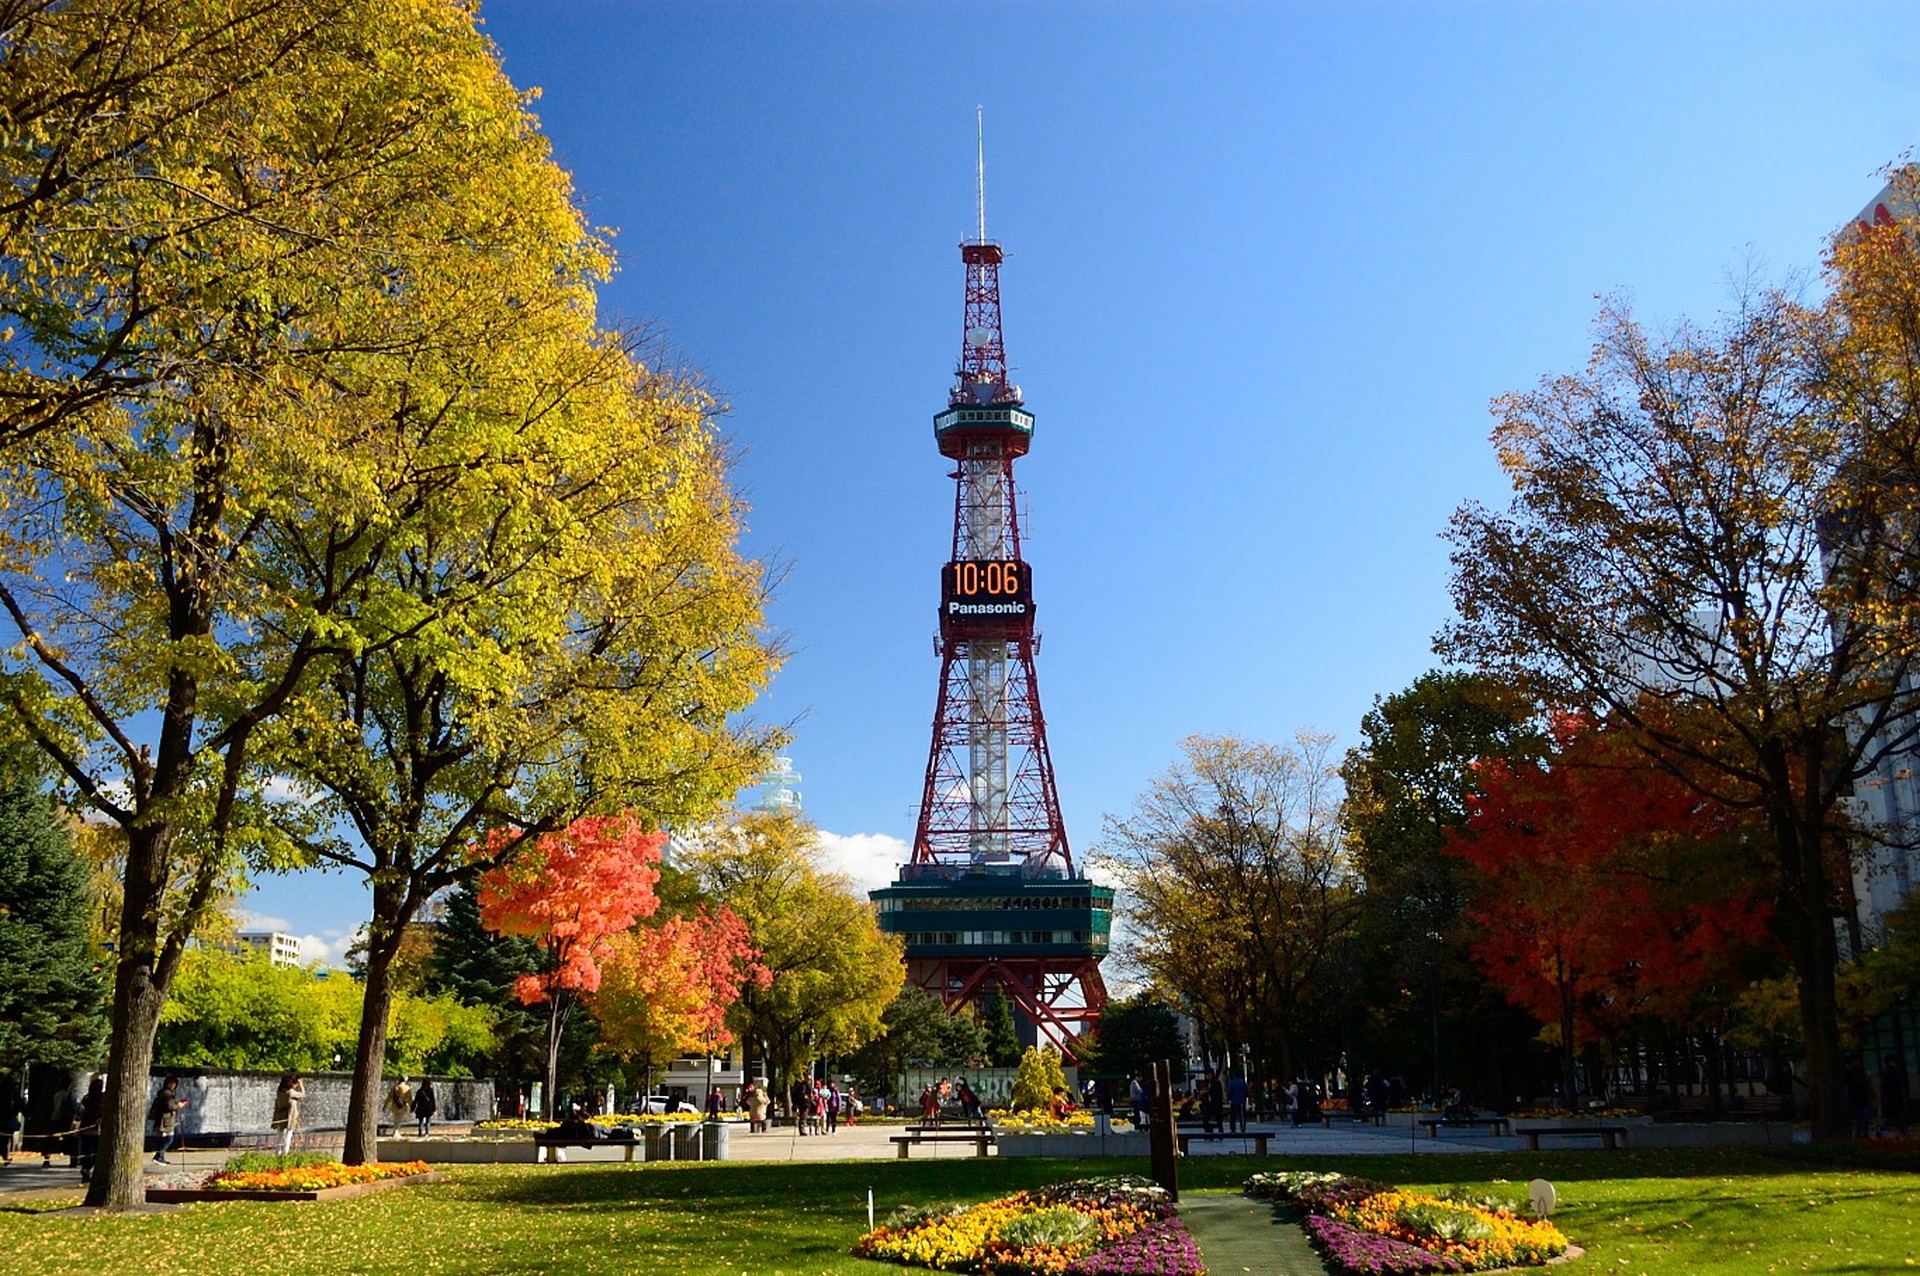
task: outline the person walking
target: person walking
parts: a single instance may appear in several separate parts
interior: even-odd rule
[[[74,1132],[75,1156],[83,1183],[90,1182],[97,1157],[100,1129],[104,1106],[104,1077],[95,1075],[90,1082],[89,1087],[77,1110]]]
[[[1133,1115],[1133,1124],[1137,1130],[1145,1130],[1149,1122],[1149,1110],[1150,1096],[1144,1077],[1136,1073],[1129,1084],[1129,1099]]]
[[[1229,1133],[1246,1134],[1248,1087],[1245,1077],[1236,1071],[1227,1082],[1226,1093],[1228,1128]]]
[[[417,1136],[422,1137],[428,1136],[432,1120],[437,1111],[437,1101],[431,1080],[424,1077],[413,1098],[412,1111],[417,1123]]]
[[[280,1151],[283,1156],[290,1154],[295,1135],[300,1126],[301,1106],[305,1095],[303,1079],[296,1072],[283,1073],[276,1093],[271,1127],[280,1132]]]
[[[710,1121],[719,1121],[723,1103],[723,1096],[719,1086],[715,1085],[711,1088],[706,1100],[706,1119]]]
[[[1903,1056],[1897,1049],[1885,1056],[1880,1073],[1880,1093],[1881,1121],[1883,1130],[1890,1129],[1903,1136],[1909,1131],[1910,1086]]]
[[[23,1104],[22,1091],[13,1075],[0,1075],[0,1164],[10,1164],[13,1141],[22,1127],[21,1111]]]
[[[1223,1117],[1225,1098],[1222,1087],[1214,1070],[1208,1069],[1201,1083],[1198,1097],[1203,1133],[1219,1133],[1224,1123]]]
[[[151,1103],[149,1113],[159,1144],[153,1160],[162,1164],[168,1163],[167,1153],[174,1145],[177,1132],[177,1119],[180,1111],[187,1106],[187,1100],[179,1095],[179,1077],[169,1074]]]
[[[402,1075],[389,1090],[386,1099],[390,1122],[394,1135],[398,1137],[401,1125],[410,1117],[414,1091],[406,1076]]]
[[[766,1090],[757,1084],[750,1084],[746,1098],[746,1104],[749,1117],[749,1132],[766,1132],[768,1128],[769,1099]]]

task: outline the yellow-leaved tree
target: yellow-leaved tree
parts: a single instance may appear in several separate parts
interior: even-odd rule
[[[734,514],[699,391],[636,361],[635,343],[597,330],[591,292],[607,261],[467,5],[448,0],[65,0],[0,6],[0,156],[10,178],[0,217],[9,286],[0,297],[0,506],[0,612],[15,634],[0,661],[4,727],[44,752],[74,794],[126,834],[101,1161],[88,1201],[112,1209],[138,1207],[147,1079],[158,1015],[189,938],[247,861],[270,867],[304,862],[327,838],[263,800],[288,777],[356,820],[349,792],[382,809],[358,855],[382,894],[370,962],[419,899],[394,830],[415,830],[414,857],[437,853],[488,822],[532,829],[645,792],[661,816],[709,808],[751,771],[759,740],[724,728],[773,664],[759,632],[759,573],[733,552]],[[431,746],[374,774],[366,739],[404,721]],[[349,684],[383,654],[409,667],[361,693]]]
[[[767,1058],[775,1091],[822,1056],[852,1052],[884,1032],[883,1016],[905,980],[901,940],[881,931],[872,905],[856,893],[849,880],[822,867],[816,829],[795,812],[748,812],[732,824],[704,831],[675,857],[713,899],[728,906],[743,923],[771,982],[745,984],[729,1018],[738,1036]]]

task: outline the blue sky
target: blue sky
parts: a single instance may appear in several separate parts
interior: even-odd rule
[[[614,229],[623,269],[603,295],[608,319],[652,323],[725,397],[750,517],[749,551],[787,566],[771,615],[794,652],[757,716],[791,726],[806,805],[849,870],[882,877],[911,836],[934,708],[937,577],[950,538],[952,487],[930,434],[962,336],[959,242],[974,226],[974,106],[985,107],[988,233],[1008,250],[1002,281],[1008,354],[1039,424],[1020,468],[1043,636],[1038,676],[1070,839],[1082,858],[1194,731],[1283,740],[1308,727],[1354,742],[1365,709],[1434,665],[1429,640],[1448,613],[1445,519],[1462,499],[1505,500],[1487,438],[1489,399],[1585,362],[1597,295],[1624,293],[1655,326],[1718,311],[1744,276],[1816,287],[1821,241],[1877,191],[1877,170],[1920,142],[1920,4],[1665,3],[636,3],[491,0],[481,14],[515,84],[541,90],[536,110],[592,221]],[[309,877],[260,883],[249,909],[334,950],[366,909],[357,880]]]

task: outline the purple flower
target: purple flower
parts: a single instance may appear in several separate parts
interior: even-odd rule
[[[1313,1215],[1304,1220],[1307,1231],[1323,1248],[1331,1262],[1342,1270],[1360,1275],[1442,1272],[1457,1273],[1469,1270],[1457,1260],[1433,1253],[1393,1238],[1367,1232],[1319,1215]]]
[[[1206,1268],[1198,1249],[1184,1225],[1177,1217],[1167,1217],[1153,1223],[1114,1245],[1084,1255],[1066,1269],[1066,1276],[1204,1276]]]

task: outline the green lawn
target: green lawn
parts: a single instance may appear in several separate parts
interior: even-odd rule
[[[454,1167],[446,1184],[396,1190],[344,1202],[280,1205],[239,1202],[190,1206],[165,1214],[117,1218],[67,1218],[0,1208],[0,1264],[6,1271],[152,1273],[533,1273],[790,1274],[900,1272],[899,1268],[851,1259],[845,1251],[864,1228],[868,1187],[881,1215],[899,1203],[932,1199],[984,1199],[1018,1187],[1092,1173],[1146,1168],[1139,1162],[1060,1162],[997,1158],[843,1163],[508,1167]],[[1920,1265],[1920,1173],[1882,1168],[1854,1168],[1746,1151],[1581,1151],[1555,1153],[1300,1159],[1193,1158],[1183,1163],[1183,1189],[1231,1190],[1253,1169],[1328,1167],[1419,1188],[1525,1182],[1538,1174],[1555,1182],[1563,1203],[1555,1221],[1590,1253],[1579,1272],[1709,1275],[1771,1272],[1888,1273]]]

